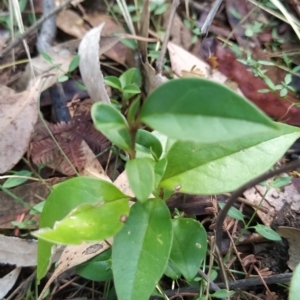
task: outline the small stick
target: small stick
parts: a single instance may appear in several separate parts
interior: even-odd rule
[[[160,54],[159,58],[157,59],[156,66],[157,74],[160,74],[161,76],[163,65],[163,61],[166,53],[168,41],[169,41],[170,33],[173,22],[175,16],[176,10],[179,4],[179,0],[173,0],[172,7],[171,11],[167,28],[164,38]]]
[[[29,26],[28,30],[19,36],[4,49],[0,54],[0,59],[4,57],[6,55],[14,48],[20,43],[21,43],[23,39],[24,39],[34,31],[46,20],[54,15],[60,11],[70,3],[74,0],[65,0],[62,4],[58,6],[47,14],[48,15],[45,15],[30,27]]]
[[[221,4],[223,0],[216,0],[213,5],[204,23],[201,28],[201,34],[205,35],[207,33],[210,26]]]
[[[223,224],[229,210],[232,206],[237,200],[238,197],[241,197],[244,192],[248,189],[264,181],[265,181],[271,177],[278,175],[282,173],[290,171],[300,167],[300,160],[297,160],[285,166],[270,172],[265,173],[257,177],[245,184],[235,191],[226,203],[224,207],[221,211],[217,219],[216,226],[216,244],[219,249],[221,249],[222,235],[222,230]]]

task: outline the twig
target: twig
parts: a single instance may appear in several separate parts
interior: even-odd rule
[[[172,8],[171,11],[168,24],[161,49],[159,58],[157,59],[156,66],[157,74],[160,74],[161,76],[163,66],[163,62],[166,52],[170,34],[171,28],[173,24],[174,17],[176,12],[176,10],[179,4],[179,0],[173,0]]]
[[[60,11],[70,3],[74,0],[65,0],[62,4],[58,6],[46,15],[45,15],[30,27],[29,26],[28,30],[19,36],[10,44],[0,53],[0,58],[2,58],[6,55],[14,48],[20,43],[21,43],[23,39],[24,39],[34,31],[46,20]]]
[[[207,33],[210,26],[221,4],[223,0],[216,0],[213,5],[204,23],[201,28],[201,34],[205,35]]]
[[[250,277],[252,278],[248,278],[229,282],[229,288],[231,289],[244,288],[248,288],[254,286],[261,285],[263,284],[260,277]],[[288,282],[290,281],[293,274],[294,273],[282,273],[284,274],[280,274],[272,275],[267,277],[263,277],[264,280],[266,284],[276,284]],[[176,294],[178,295],[188,293],[199,293],[199,287],[188,287],[186,288],[182,288],[174,290],[169,290],[165,291],[165,294],[169,297],[171,297]],[[216,283],[216,284],[220,289],[224,289],[225,287],[225,283]],[[154,299],[158,299],[157,295]],[[150,298],[153,299],[152,297]]]
[[[216,226],[216,244],[219,249],[221,249],[222,234],[222,230],[223,224],[229,210],[232,206],[237,200],[238,197],[241,197],[244,192],[248,189],[264,181],[265,181],[271,177],[281,174],[281,173],[290,171],[300,167],[300,160],[296,160],[288,165],[267,173],[261,175],[252,180],[245,184],[235,191],[226,203],[224,207],[221,211],[217,219]]]

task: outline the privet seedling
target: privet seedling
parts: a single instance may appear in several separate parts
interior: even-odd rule
[[[48,271],[52,244],[79,244],[83,242],[94,242],[114,237],[111,260],[114,283],[118,299],[123,300],[146,300],[153,293],[160,278],[165,274],[171,277],[182,276],[188,281],[193,281],[206,255],[207,243],[205,230],[199,222],[190,218],[185,218],[178,214],[172,219],[166,201],[175,192],[208,195],[232,191],[256,176],[270,169],[300,135],[300,128],[274,122],[249,101],[223,86],[205,79],[184,78],[169,81],[158,88],[148,97],[139,110],[132,108],[137,103],[133,102],[129,108],[132,112],[130,120],[112,105],[98,102],[93,105],[91,112],[95,127],[99,130],[118,147],[127,152],[130,158],[126,163],[125,169],[134,198],[125,194],[111,183],[98,179],[86,177],[78,177],[70,179],[56,186],[47,199],[40,220],[40,229],[34,233],[38,239],[38,263],[37,274],[39,281]],[[256,230],[266,236],[266,229],[256,225]],[[153,129],[151,132],[141,129],[144,125]],[[239,217],[243,222],[243,215]]]

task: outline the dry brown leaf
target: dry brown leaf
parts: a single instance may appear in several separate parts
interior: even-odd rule
[[[81,148],[83,152],[86,159],[86,161],[85,165],[83,169],[80,173],[80,175],[85,176],[95,177],[101,179],[111,182],[111,181],[105,172],[102,166],[98,160],[95,156],[95,155],[88,145],[83,141],[81,145]]]
[[[0,264],[6,264],[15,265],[21,267],[36,266],[37,262],[37,240],[30,240],[22,239],[15,237],[0,235]]]
[[[94,102],[101,101],[105,103],[111,103],[105,87],[103,75],[100,69],[99,56],[100,49],[99,48],[100,35],[103,27],[106,24],[102,23],[97,27],[92,29],[85,35],[80,44],[78,52],[80,56],[80,61],[79,66],[82,78],[83,81],[91,98]],[[115,44],[119,41],[120,37],[115,36]],[[112,43],[111,47],[114,45]]]
[[[17,280],[20,273],[21,269],[19,266],[18,268],[16,268],[9,273],[7,275],[0,279],[0,299],[4,299],[4,298],[10,290],[15,284]]]
[[[22,157],[26,151],[38,116],[38,101],[40,93],[41,78],[29,89],[19,94],[15,94],[0,98],[0,173],[4,173],[12,168]]]
[[[102,28],[101,37],[102,35],[101,40],[107,36],[117,33],[125,33],[124,29],[117,25],[117,23],[110,17],[108,15],[93,13],[94,14],[89,14],[84,17],[93,27],[96,27],[103,23],[104,21],[105,25],[103,29]],[[108,51],[104,53],[105,56],[119,63],[124,65],[125,63],[128,49],[125,45],[120,42],[118,42]],[[100,45],[101,47],[101,43],[100,41]]]
[[[86,34],[87,30],[84,26],[84,21],[81,16],[74,11],[69,9],[61,11],[58,15],[57,14],[56,23],[58,28],[59,28],[66,33],[79,39],[80,39]]]
[[[32,67],[34,71],[35,77],[32,77],[31,72],[31,68],[29,64],[26,67],[25,71],[15,87],[19,91],[26,89],[29,81],[35,82],[37,76],[42,75],[48,75],[45,81],[41,87],[41,91],[44,91],[56,83],[59,76],[66,74],[68,70],[69,64],[76,54],[76,50],[79,44],[80,40],[73,40],[67,42],[51,48],[47,53],[52,59],[53,63],[50,63],[44,59],[41,55],[31,60]],[[58,68],[53,66],[60,66]]]
[[[300,251],[299,253],[300,245],[300,229],[290,227],[286,227],[282,226],[277,229],[277,233],[288,240],[289,246],[289,260],[287,264],[291,270],[294,270],[296,266],[300,263]]]
[[[180,16],[176,13],[175,14],[173,22],[173,25],[171,29],[170,36],[172,42],[178,45],[183,47],[184,49],[188,49],[191,47],[192,43],[192,37],[191,30],[184,25]],[[167,28],[167,26],[169,19],[172,7],[170,6],[166,13],[165,13],[163,17],[164,19],[164,24],[163,28]]]
[[[58,265],[51,277],[48,281],[40,295],[38,299],[39,300],[43,298],[43,295],[46,290],[57,277],[61,274],[67,270],[80,264],[88,260],[110,248],[110,244],[112,243],[112,239],[108,239],[109,244],[105,241],[94,243],[84,243],[80,245],[68,246],[65,248],[58,262]]]

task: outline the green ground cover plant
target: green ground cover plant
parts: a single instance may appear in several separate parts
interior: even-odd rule
[[[170,195],[177,192],[206,195],[216,194],[233,191],[249,180],[270,169],[300,135],[300,128],[274,122],[249,101],[223,86],[205,79],[185,78],[169,81],[156,89],[139,108],[140,101],[133,101],[126,116],[111,104],[95,103],[92,108],[92,116],[95,127],[99,130],[114,144],[128,153],[128,159],[125,168],[130,186],[135,196],[130,198],[111,183],[99,179],[84,177],[71,178],[57,185],[47,198],[40,220],[40,229],[33,233],[38,239],[38,280],[44,277],[49,267],[52,245],[57,244],[79,244],[83,242],[95,242],[114,237],[111,256],[100,257],[102,271],[96,275],[104,280],[113,277],[118,300],[139,300],[148,299],[155,289],[161,277],[166,274],[173,279],[183,276],[187,281],[192,281],[196,276],[207,255],[207,239],[205,229],[198,221],[178,215],[172,219],[166,203]],[[119,85],[119,78],[107,78],[124,93],[125,85]],[[277,239],[266,228],[256,227],[257,231]],[[227,296],[227,291],[218,293],[223,297]],[[144,130],[145,126],[152,128],[152,132]],[[237,216],[242,220],[243,216]],[[106,272],[111,268],[112,272]]]

